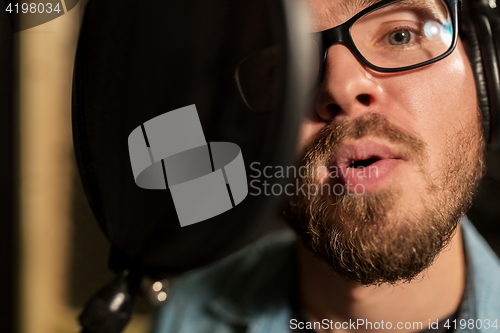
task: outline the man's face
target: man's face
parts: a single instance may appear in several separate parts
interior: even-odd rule
[[[452,236],[460,216],[466,213],[483,171],[483,158],[484,146],[473,75],[460,40],[455,51],[443,60],[415,70],[391,74],[376,72],[361,64],[345,46],[338,44],[331,47],[326,58],[324,78],[317,91],[315,106],[302,125],[299,147],[300,154],[311,171],[306,181],[326,190],[310,199],[300,195],[291,199],[287,211],[288,218],[314,253],[326,260],[340,275],[367,285],[388,282],[409,281],[430,265]],[[306,0],[311,12],[315,31],[325,30],[343,23],[367,6],[355,6],[358,1],[338,0]],[[339,186],[344,189],[340,195]]]

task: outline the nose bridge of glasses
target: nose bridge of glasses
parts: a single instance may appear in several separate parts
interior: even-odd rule
[[[336,44],[341,44],[345,45],[350,49],[350,29],[351,25],[349,21],[343,24],[321,32],[322,52],[325,57],[327,52],[329,48]]]

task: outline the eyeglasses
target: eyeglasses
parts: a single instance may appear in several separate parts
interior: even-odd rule
[[[369,68],[381,72],[399,72],[411,70],[431,64],[444,58],[453,52],[458,38],[458,0],[383,0],[366,8],[344,23],[330,29],[311,34],[310,47],[314,50],[316,61],[314,65],[316,72],[310,85],[311,91],[322,81],[325,69],[325,62],[329,49],[336,44],[344,44],[359,61]],[[275,46],[252,53],[241,61],[237,68],[236,77],[241,96],[252,110],[261,111],[272,109],[275,100],[272,96],[278,88],[276,70],[279,58],[279,46]]]

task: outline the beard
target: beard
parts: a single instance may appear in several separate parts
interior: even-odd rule
[[[474,125],[466,124],[457,129],[449,136],[439,160],[438,174],[429,173],[429,158],[426,144],[418,137],[408,133],[393,125],[381,114],[367,114],[347,123],[334,122],[322,129],[302,160],[308,173],[300,180],[308,186],[324,187],[339,184],[338,179],[332,178],[325,184],[321,184],[314,171],[327,168],[340,145],[345,139],[358,139],[368,136],[382,139],[400,147],[405,160],[415,167],[413,172],[424,180],[423,185],[409,190],[410,183],[401,181],[386,188],[359,195],[346,194],[334,195],[319,191],[305,195],[297,194],[289,198],[285,213],[287,220],[313,254],[327,262],[338,275],[367,286],[385,283],[410,282],[433,263],[434,259],[449,242],[455,233],[460,219],[468,210],[484,172],[484,156],[485,146],[482,132],[480,115]],[[405,196],[410,190],[412,197],[411,205]]]

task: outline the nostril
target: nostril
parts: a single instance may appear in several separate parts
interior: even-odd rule
[[[335,104],[330,104],[327,106],[327,110],[330,116],[334,117],[339,113],[341,109],[339,105]]]
[[[369,106],[371,102],[371,96],[367,94],[361,94],[356,97],[357,101],[364,105],[365,106]]]

